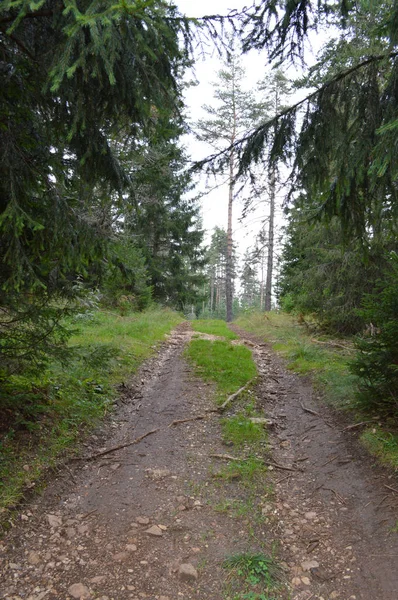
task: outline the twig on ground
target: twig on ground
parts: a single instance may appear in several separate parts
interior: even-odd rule
[[[290,467],[285,466],[277,463],[266,461],[261,461],[267,466],[271,466],[275,468],[283,470],[291,471],[293,472],[297,470],[297,469]],[[215,458],[217,458],[223,460],[238,461],[242,460],[242,459],[234,457],[230,455],[226,454],[211,454],[210,457]]]
[[[224,410],[227,405],[239,395],[246,389],[250,386],[253,381],[254,380],[250,380],[245,386],[241,387],[238,391],[229,396],[225,401],[219,408],[218,410],[220,411]]]
[[[176,425],[194,421],[198,420],[202,420],[206,418],[208,416],[206,415],[199,415],[192,417],[183,419],[175,420],[168,425],[169,428]]]
[[[398,494],[398,489],[392,487],[386,484],[384,484],[384,487]]]
[[[319,466],[322,467],[323,467],[331,463],[337,459],[339,457],[336,455],[324,463]]]
[[[376,511],[384,502],[384,501],[390,497],[390,495],[387,495],[383,497],[383,498],[376,507]]]
[[[94,509],[85,514],[81,517],[81,520],[83,520],[89,517],[95,513],[98,512],[98,509]]]
[[[272,462],[264,461],[264,464],[267,466],[271,466],[278,469],[294,472],[298,470],[292,467],[289,467]]]
[[[306,412],[315,416],[320,416],[318,412],[314,411],[313,410],[308,408],[305,406],[300,402],[300,405],[302,409]]]
[[[238,461],[242,459],[240,459],[227,454],[211,454],[210,457],[215,458],[222,459],[220,460]]]
[[[348,426],[343,429],[342,430],[342,431],[346,431],[351,430],[358,427],[368,424],[373,423],[373,421],[365,421],[363,422],[362,422],[351,425]]]
[[[129,446],[137,444],[145,438],[159,431],[160,428],[157,428],[146,433],[140,436],[134,440],[111,448],[95,454],[88,457],[82,457],[77,460],[84,460],[88,461],[93,460],[111,453]]]
[[[286,476],[275,482],[276,484],[280,484],[282,482],[287,480],[291,478],[293,476],[290,474]]]
[[[342,503],[345,505],[346,505],[346,502],[344,498],[337,492],[334,489],[325,487],[323,489],[330,491],[335,494],[336,498]]]

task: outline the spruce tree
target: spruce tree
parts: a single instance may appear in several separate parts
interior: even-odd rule
[[[177,118],[181,107],[180,76],[189,59],[178,38],[185,22],[174,6],[162,1],[112,3],[101,0],[83,0],[79,2],[7,0],[0,3],[0,254],[2,265],[0,280],[0,351],[4,359],[2,376],[24,365],[38,365],[61,348],[66,334],[61,324],[63,317],[77,299],[82,287],[75,282],[102,272],[115,229],[114,215],[131,193],[131,176],[121,160],[125,146],[139,146],[142,139],[150,136],[167,137],[168,121]]]

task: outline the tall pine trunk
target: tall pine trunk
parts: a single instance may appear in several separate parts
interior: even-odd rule
[[[229,164],[230,169],[229,188],[228,211],[227,242],[226,271],[226,321],[230,323],[233,319],[233,250],[232,227],[232,210],[234,190],[234,157],[233,152],[231,152]]]
[[[276,168],[273,164],[270,171],[270,210],[268,236],[268,247],[267,270],[265,289],[265,300],[264,311],[271,311],[272,301],[272,283],[274,248],[274,231],[275,209],[276,185]]]

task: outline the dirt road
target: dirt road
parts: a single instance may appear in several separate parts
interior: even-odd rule
[[[148,362],[132,383],[121,391],[120,405],[110,421],[92,436],[84,449],[84,458],[68,464],[42,494],[23,507],[13,527],[0,543],[0,598],[18,600],[89,598],[107,600],[189,600],[239,600],[245,596],[235,595],[222,564],[226,557],[239,552],[276,552],[282,564],[283,581],[277,594],[263,598],[305,600],[396,600],[398,596],[398,535],[391,531],[397,520],[396,483],[359,453],[353,440],[355,430],[345,432],[335,417],[316,404],[310,387],[288,372],[268,348],[253,337],[243,334],[253,351],[260,375],[256,396],[267,417],[271,418],[272,469],[267,475],[264,485],[248,503],[248,490],[237,482],[218,479],[219,460],[213,456],[227,453],[220,436],[220,416],[213,412],[212,386],[194,377],[181,352],[192,334],[187,323],[176,329],[157,357]],[[199,416],[203,419],[174,423]]]

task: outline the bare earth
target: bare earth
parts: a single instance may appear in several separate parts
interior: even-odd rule
[[[82,459],[70,462],[48,486],[43,494],[24,505],[13,527],[0,542],[0,599],[27,600],[84,598],[108,600],[189,600],[221,600],[238,598],[222,562],[227,556],[241,552],[276,552],[283,566],[283,584],[271,600],[398,600],[398,534],[392,531],[397,519],[398,483],[356,447],[356,429],[342,431],[347,426],[317,402],[310,386],[286,370],[265,344],[248,334],[238,331],[252,350],[261,376],[256,392],[257,403],[272,422],[270,429],[271,455],[264,450],[264,458],[273,465],[250,510],[239,514],[230,507],[247,505],[248,490],[238,482],[221,480],[216,476],[222,461],[211,456],[232,452],[221,442],[220,417],[214,410],[212,386],[196,379],[182,356],[183,347],[192,335],[188,323],[177,328],[159,353],[121,393],[120,403],[111,420],[87,441]],[[146,436],[136,443],[105,454],[100,453]],[[198,415],[200,420],[171,424]]]

